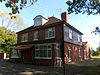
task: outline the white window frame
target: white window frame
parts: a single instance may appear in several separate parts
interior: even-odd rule
[[[60,44],[56,44],[56,58],[60,58]]]
[[[71,54],[72,56],[72,54],[71,50],[72,52],[72,50],[69,46],[68,49],[68,62],[71,62],[72,58]]]
[[[39,34],[38,36],[38,31],[34,31],[34,40],[38,40]]]
[[[28,33],[25,33],[21,35],[21,42],[27,42],[28,40]]]
[[[52,59],[52,45],[51,44],[39,44],[39,45],[35,45],[35,59]],[[36,51],[42,51],[39,49],[40,46],[47,46],[47,49],[46,52],[47,52],[46,57],[40,57],[40,55],[38,56],[36,55]],[[51,51],[51,57],[48,57],[48,52],[49,50]],[[48,46],[50,46],[50,48],[48,48]],[[36,49],[36,47],[38,47],[38,49]],[[45,50],[44,51],[45,51]]]
[[[69,29],[69,38],[72,39],[73,37],[73,33],[71,29]]]
[[[49,28],[45,29],[45,39],[55,38],[55,27],[51,27],[53,28]],[[50,33],[53,33],[54,36],[50,36]]]
[[[77,35],[77,41],[80,42],[81,42],[81,36],[79,35]]]

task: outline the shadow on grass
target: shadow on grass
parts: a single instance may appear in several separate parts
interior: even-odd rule
[[[75,64],[69,64],[67,65],[66,66],[66,72],[67,70],[66,74],[69,75],[100,75],[100,65],[94,66],[82,66]]]

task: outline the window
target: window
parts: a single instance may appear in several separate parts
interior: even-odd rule
[[[47,39],[56,37],[55,36],[55,28],[54,27],[52,28],[45,29],[45,38]]]
[[[79,34],[77,37],[78,38],[78,42],[81,42],[81,38]]]
[[[81,57],[81,49],[79,47],[79,57]]]
[[[42,24],[41,20],[42,20],[41,16],[37,16],[34,20],[34,25],[37,26],[41,25]]]
[[[56,57],[60,57],[60,46],[61,45],[57,44],[56,49]]]
[[[34,34],[34,40],[38,40],[38,31],[35,31]]]
[[[21,56],[20,51],[18,50],[12,49],[11,52],[11,58],[20,58]]]
[[[71,62],[71,57],[72,51],[71,53],[71,48],[68,48],[68,62]]]
[[[52,56],[52,50],[51,45],[36,45],[35,50],[35,57],[38,58],[51,58]]]
[[[21,42],[27,42],[28,40],[28,33],[23,33],[25,34],[22,34],[21,38]]]
[[[69,29],[69,38],[72,39],[72,30]]]

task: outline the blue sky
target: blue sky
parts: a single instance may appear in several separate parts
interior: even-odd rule
[[[33,18],[38,15],[42,15],[47,18],[51,16],[54,16],[60,19],[61,17],[60,13],[61,14],[63,12],[67,11],[67,6],[65,2],[68,0],[38,0],[38,2],[37,2],[32,6],[28,7],[26,6],[22,11],[21,9],[20,14],[24,21],[26,25],[26,27],[28,27],[32,25],[33,25]],[[92,32],[96,26],[99,26],[100,28],[100,15],[89,15],[89,16],[85,14],[80,14],[76,15],[74,14],[70,14],[72,15],[68,15],[68,22],[72,25],[79,30],[84,33],[83,37],[83,41],[88,41],[90,45],[91,46],[95,48],[99,46],[99,44],[98,44],[100,40],[100,35],[97,35],[91,34],[91,30]],[[6,8],[3,3],[0,3],[0,10],[6,11],[8,12],[11,10],[7,8]]]

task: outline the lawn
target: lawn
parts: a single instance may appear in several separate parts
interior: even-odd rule
[[[91,58],[100,58],[100,56],[91,56]]]

